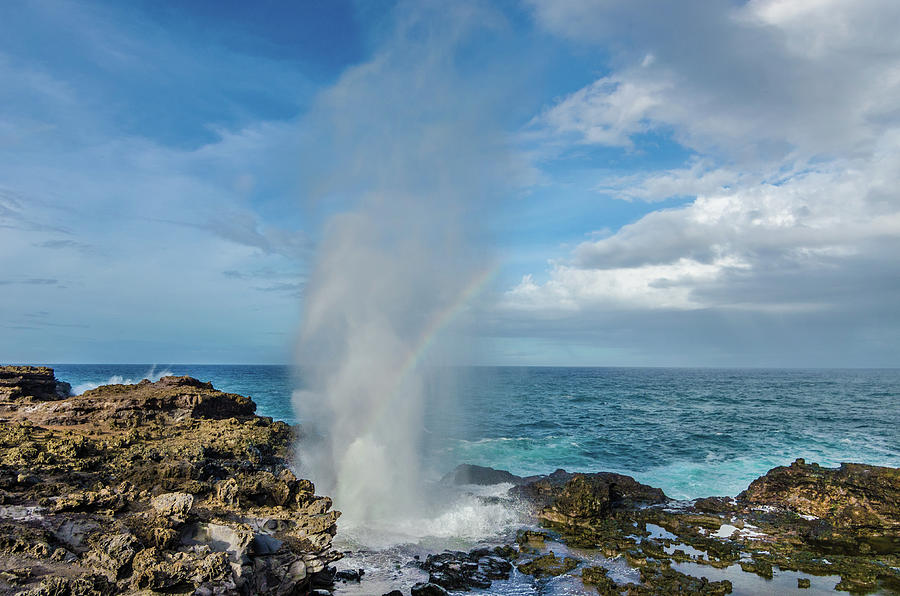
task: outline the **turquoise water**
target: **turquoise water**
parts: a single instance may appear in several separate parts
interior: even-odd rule
[[[900,467],[900,370],[752,370],[608,368],[484,368],[441,369],[428,377],[422,451],[431,477],[437,477],[462,462],[493,466],[521,474],[547,473],[559,467],[581,471],[612,471],[629,474],[678,498],[735,494],[768,469],[800,457],[826,465],[849,461]],[[82,390],[98,384],[156,378],[162,374],[187,374],[213,383],[217,388],[252,396],[259,406],[258,413],[296,424],[291,404],[292,391],[303,381],[284,366],[136,365],[55,365],[57,377]]]

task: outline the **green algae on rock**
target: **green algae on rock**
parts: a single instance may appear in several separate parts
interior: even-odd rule
[[[878,591],[900,593],[900,542],[897,538],[900,521],[900,470],[848,463],[832,470],[798,460],[789,467],[776,468],[752,483],[737,499],[710,497],[689,503],[669,501],[661,491],[616,474],[571,474],[560,471],[513,488],[512,494],[531,502],[539,523],[560,533],[567,545],[597,550],[607,559],[621,557],[640,572],[641,584],[617,585],[599,568],[582,569],[584,583],[596,584],[602,594],[726,594],[733,589],[728,580],[714,582],[673,568],[708,568],[743,571],[769,580],[777,572],[800,572],[817,576],[840,576],[833,589],[862,593]],[[808,585],[808,578],[799,578],[797,588]]]

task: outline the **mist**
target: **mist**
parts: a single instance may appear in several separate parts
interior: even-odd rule
[[[481,222],[507,161],[504,137],[495,129],[497,98],[480,92],[479,80],[489,73],[472,72],[458,57],[472,34],[498,25],[495,14],[463,5],[437,8],[401,6],[374,60],[351,69],[317,101],[309,117],[311,135],[303,140],[305,182],[314,208],[328,212],[305,294],[298,354],[306,389],[295,394],[295,406],[305,434],[298,451],[300,470],[314,480],[320,493],[334,495],[336,506],[343,512],[342,527],[366,526],[424,515],[421,460],[426,368],[445,363],[468,346],[456,340],[459,315],[484,279],[491,259]],[[453,400],[453,395],[429,395],[430,399]]]

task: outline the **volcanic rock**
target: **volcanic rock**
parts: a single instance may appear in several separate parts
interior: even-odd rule
[[[606,517],[616,510],[647,504],[660,504],[669,501],[662,490],[638,482],[632,477],[606,472],[584,474],[576,473],[572,474],[560,469],[551,474],[532,481],[522,486],[513,488],[511,492],[532,502],[539,508],[539,518],[548,522],[559,524],[569,524]]]
[[[810,541],[861,548],[863,552],[900,552],[900,469],[845,463],[836,468],[827,468],[798,459],[789,466],[776,467],[763,476],[755,480],[736,498],[743,504],[776,507],[788,510],[800,515],[819,519],[824,523],[804,536]]]

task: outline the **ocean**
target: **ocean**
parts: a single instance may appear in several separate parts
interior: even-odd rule
[[[830,467],[846,461],[900,467],[900,370],[807,370],[612,368],[471,367],[436,369],[427,374],[422,446],[423,481],[432,483],[461,463],[485,465],[523,475],[548,473],[560,467],[572,471],[614,471],[663,489],[670,498],[689,499],[710,495],[733,496],[774,466],[787,465],[798,457]],[[475,545],[507,542],[526,517],[483,498],[505,487],[487,487],[484,494],[441,495],[447,502],[435,506],[433,515],[384,528],[357,529],[340,524],[334,546],[349,553],[337,566],[368,571],[364,583],[338,585],[335,595],[380,594],[396,587],[407,589],[422,576],[409,559],[445,548],[467,549]],[[258,414],[298,424],[292,405],[292,393],[304,385],[301,376],[285,366],[216,365],[54,365],[57,378],[71,383],[77,393],[102,384],[154,380],[166,374],[189,375],[210,382],[219,389],[251,396],[258,405]],[[771,581],[743,572],[736,566],[721,570],[685,562],[680,571],[734,582],[734,594],[796,593],[796,572],[779,571]],[[542,583],[514,571],[512,578],[471,594],[564,596],[589,593],[577,578],[567,574]],[[607,566],[618,582],[637,581],[637,572],[617,559],[609,561],[592,552],[577,552],[579,558]],[[812,577],[812,588],[797,593],[829,594],[839,579],[835,576]],[[562,543],[551,544],[560,555],[570,550]]]
[[[427,473],[440,476],[462,462],[501,468],[520,475],[548,473],[560,467],[572,471],[612,471],[630,475],[643,482],[663,489],[670,497],[683,499],[714,495],[734,495],[772,467],[788,464],[798,457],[829,466],[848,461],[900,467],[900,369],[793,370],[743,369],[477,367],[445,369],[431,376],[426,402],[424,455]],[[72,384],[75,393],[110,382],[134,382],[167,374],[188,375],[212,382],[216,388],[251,396],[258,405],[258,413],[293,424],[303,422],[295,417],[291,402],[292,390],[302,386],[302,379],[286,366],[230,365],[56,365],[57,377]]]

